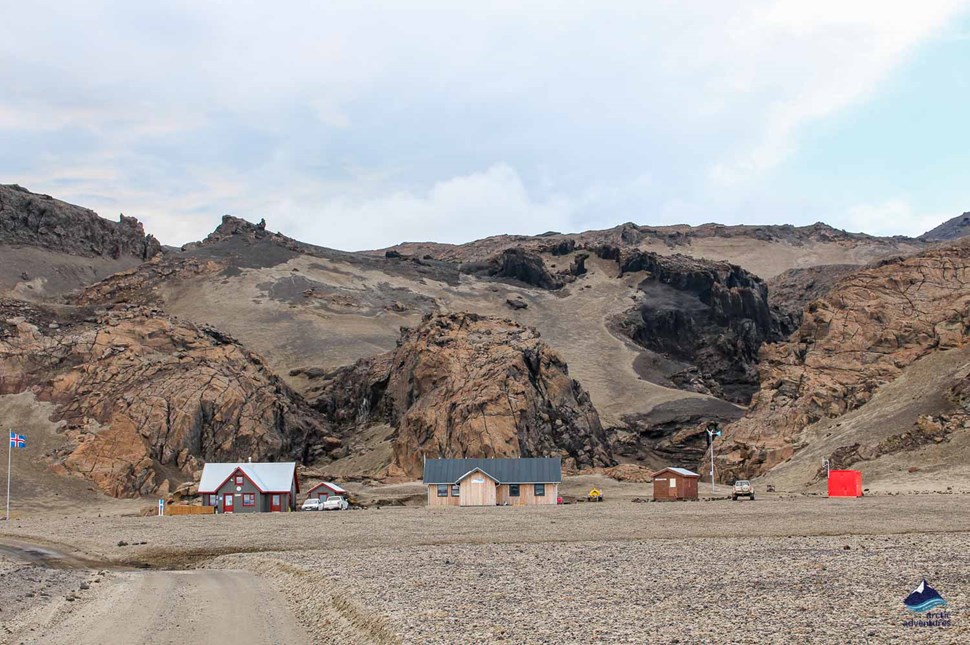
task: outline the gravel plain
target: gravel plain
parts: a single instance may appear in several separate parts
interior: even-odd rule
[[[91,558],[161,567],[197,567],[251,570],[275,585],[316,642],[499,642],[522,643],[639,642],[969,642],[970,630],[970,495],[932,494],[838,500],[812,496],[764,496],[756,502],[707,501],[674,503],[634,503],[626,499],[558,507],[442,509],[404,507],[337,513],[165,517],[49,517],[12,521],[0,534],[67,543]],[[947,598],[952,625],[944,628],[908,627],[902,600],[924,577]]]

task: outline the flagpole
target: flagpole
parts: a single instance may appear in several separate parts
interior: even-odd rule
[[[12,443],[13,443],[8,431],[8,452],[7,487],[6,504],[5,521],[9,521],[10,517],[10,491],[11,483]]]

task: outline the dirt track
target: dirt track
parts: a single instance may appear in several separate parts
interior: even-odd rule
[[[247,645],[307,643],[308,639],[277,590],[251,572],[224,570],[156,571],[114,570],[110,572],[85,568],[94,563],[43,545],[5,541],[0,547],[3,558],[3,594],[29,598],[31,602],[21,604],[20,614],[0,623],[0,643],[69,643],[73,645],[217,643],[228,642]],[[50,569],[56,570],[53,578],[44,575]],[[38,596],[37,589],[47,590]]]

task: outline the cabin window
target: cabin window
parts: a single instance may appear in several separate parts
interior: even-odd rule
[[[255,494],[251,493],[243,493],[243,506],[255,506]]]
[[[534,496],[539,497],[545,496],[545,483],[540,484],[536,483],[538,484],[534,484]]]
[[[520,484],[509,484],[509,497],[520,497]]]
[[[449,491],[449,485],[445,484],[437,484],[437,497],[448,497]]]
[[[460,495],[460,485],[458,484],[453,484],[451,487],[451,493],[452,497],[459,497]]]
[[[244,481],[244,477],[241,475],[236,475],[235,480],[235,485],[239,486],[243,485]]]
[[[209,497],[209,506],[218,506],[218,495],[216,494],[210,494]]]

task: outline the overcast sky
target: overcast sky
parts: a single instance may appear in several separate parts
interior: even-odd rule
[[[799,0],[767,2],[595,1],[384,2],[321,0],[302,2],[0,1],[0,180],[93,208],[104,216],[135,215],[165,244],[180,244],[206,236],[225,212],[258,221],[301,240],[348,250],[376,248],[402,241],[464,242],[492,234],[587,230],[623,223],[825,223],[866,233],[915,235],[970,208],[970,3],[962,0]]]

